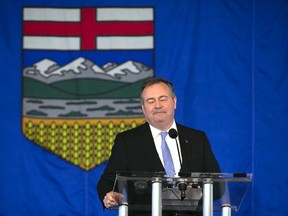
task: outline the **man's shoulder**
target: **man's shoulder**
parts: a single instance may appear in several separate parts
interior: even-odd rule
[[[179,132],[186,133],[190,133],[201,134],[205,134],[205,132],[201,130],[186,126],[176,122],[177,129]]]

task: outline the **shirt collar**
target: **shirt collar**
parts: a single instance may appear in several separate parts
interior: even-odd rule
[[[153,139],[155,139],[162,131],[156,128],[149,124],[151,131]],[[176,124],[175,120],[174,120],[171,126],[167,131],[167,132],[172,128],[176,129],[177,130]]]

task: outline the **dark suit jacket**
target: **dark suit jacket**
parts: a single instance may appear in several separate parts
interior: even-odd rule
[[[99,181],[97,186],[99,198],[102,201],[107,192],[112,191],[116,171],[155,172],[163,172],[165,171],[157,152],[148,122],[143,124],[137,127],[118,134],[115,139],[114,145],[112,149],[112,153],[106,168]],[[211,149],[208,139],[204,132],[186,127],[177,123],[176,122],[179,136],[182,158],[182,163],[181,172],[212,172],[216,173],[221,171],[220,170],[218,163]]]

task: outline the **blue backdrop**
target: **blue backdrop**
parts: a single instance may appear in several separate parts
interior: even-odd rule
[[[155,21],[155,76],[165,77],[174,83],[178,100],[176,118],[178,122],[207,132],[212,146],[223,172],[253,172],[253,184],[238,215],[273,216],[288,215],[288,208],[286,204],[288,175],[287,151],[288,137],[288,0],[145,0],[141,1],[131,0],[72,0],[68,1],[60,0],[25,0],[21,1],[11,0],[2,0],[0,4],[0,81],[1,109],[0,136],[0,215],[97,215],[116,214],[107,211],[103,212],[95,188],[100,175],[105,167],[105,163],[89,171],[85,171],[42,149],[24,138],[21,131],[21,111],[22,37],[22,8],[29,6],[53,7],[58,6],[81,7],[112,6],[145,6],[154,7]]]

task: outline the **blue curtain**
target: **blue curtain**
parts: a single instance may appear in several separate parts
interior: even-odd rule
[[[96,191],[96,184],[106,164],[104,163],[91,170],[86,171],[67,162],[24,138],[21,127],[22,101],[22,72],[23,66],[22,37],[22,12],[24,7],[150,7],[154,8],[154,44],[155,48],[154,75],[167,78],[174,83],[177,97],[176,121],[191,127],[206,131],[223,172],[248,172],[253,174],[253,183],[237,215],[249,216],[288,215],[288,208],[285,203],[288,192],[286,185],[288,181],[288,166],[286,153],[288,149],[288,24],[288,0],[280,0],[145,0],[141,1],[131,0],[89,0],[85,1],[77,0],[66,1],[62,0],[25,0],[21,1],[11,0],[3,0],[0,4],[0,84],[1,106],[0,139],[0,215],[115,215],[117,212],[103,210]]]

